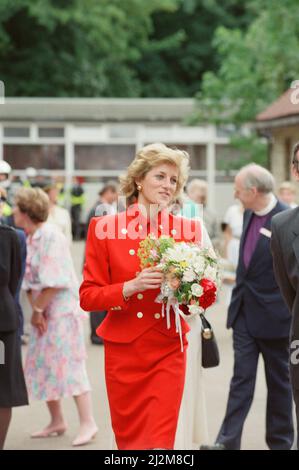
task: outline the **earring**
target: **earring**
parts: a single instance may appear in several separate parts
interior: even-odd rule
[[[142,187],[139,183],[137,186],[137,190],[140,191],[141,191]]]

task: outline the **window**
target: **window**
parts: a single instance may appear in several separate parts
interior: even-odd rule
[[[232,182],[237,171],[246,163],[247,163],[244,159],[244,154],[239,149],[233,148],[228,145],[222,145],[218,144],[220,145],[216,145],[216,162],[217,178],[217,182]]]
[[[135,126],[123,125],[111,125],[109,128],[109,136],[112,138],[135,138],[136,134],[136,128]]]
[[[11,138],[15,138],[13,137],[20,138],[29,138],[30,134],[30,128],[28,127],[12,127],[6,126],[8,127],[4,127],[4,137]]]
[[[205,170],[206,168],[206,147],[205,145],[201,145],[195,144],[196,145],[180,144],[165,144],[171,148],[175,148],[186,151],[189,154],[190,158],[190,166],[191,170]]]
[[[54,127],[39,127],[38,132],[39,137],[44,138],[63,138],[64,136],[64,128]]]
[[[135,145],[75,145],[75,170],[123,170],[128,167],[135,155]]]
[[[33,167],[37,169],[42,169],[59,170],[64,169],[64,145],[4,145],[4,159],[16,170],[21,170],[29,167]]]

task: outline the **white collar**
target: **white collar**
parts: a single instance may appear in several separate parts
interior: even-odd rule
[[[270,192],[269,198],[269,202],[267,206],[263,209],[259,211],[254,211],[254,214],[258,216],[264,216],[270,213],[276,205],[277,203],[277,199],[272,192],[271,194]]]

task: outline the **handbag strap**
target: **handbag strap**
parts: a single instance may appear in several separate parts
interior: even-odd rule
[[[213,331],[211,324],[210,324],[204,315],[205,314],[200,314],[200,316],[202,323],[202,328],[203,332],[205,330],[209,330]]]

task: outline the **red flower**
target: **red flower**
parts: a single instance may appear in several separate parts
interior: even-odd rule
[[[216,294],[217,290],[216,286],[214,282],[208,279],[202,279],[199,284],[201,285],[204,290],[204,293],[199,298],[199,304],[202,308],[206,309],[214,303],[216,299]]]

